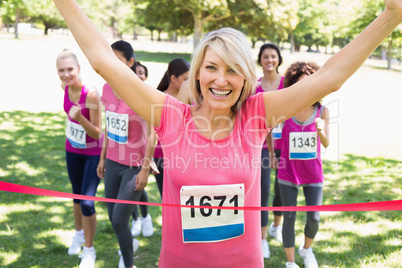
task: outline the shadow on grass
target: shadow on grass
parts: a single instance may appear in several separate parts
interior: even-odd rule
[[[177,53],[157,52],[137,51],[135,51],[135,55],[137,60],[147,62],[168,63],[173,59],[178,58],[182,58],[188,61],[190,61],[191,55],[190,53]]]

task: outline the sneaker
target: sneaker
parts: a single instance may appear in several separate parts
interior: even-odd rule
[[[131,232],[133,236],[134,237],[139,236],[141,232],[142,224],[142,218],[138,218],[137,220],[132,220],[132,225]]]
[[[81,246],[85,243],[85,239],[84,235],[80,235],[76,234],[73,238],[72,244],[71,245],[68,249],[68,254],[71,255],[78,255],[81,251]]]
[[[300,268],[296,263],[292,262],[286,262],[286,268]]]
[[[263,256],[266,260],[267,259],[270,257],[270,253],[268,241],[266,239],[262,239],[262,244]]]
[[[142,233],[144,237],[148,237],[152,236],[154,232],[153,228],[152,219],[150,214],[148,214],[147,217],[143,218],[142,221]]]
[[[84,247],[83,251],[79,256],[80,259],[81,257],[81,261],[79,267],[80,268],[94,268],[95,266],[96,254],[95,249],[92,248],[92,249]]]
[[[137,239],[133,239],[133,253],[135,253],[139,248],[139,241]]]
[[[122,256],[121,256],[119,261],[118,268],[125,268],[124,260]]]
[[[309,268],[318,268],[318,264],[316,260],[315,256],[311,247],[307,249],[304,248],[302,244],[299,248],[299,255],[303,258],[304,262],[304,267]]]
[[[269,235],[275,239],[280,242],[282,242],[282,226],[280,225],[279,224],[276,228],[273,223],[272,222],[268,230]]]

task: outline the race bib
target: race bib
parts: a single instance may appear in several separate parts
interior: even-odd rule
[[[244,234],[244,210],[230,209],[189,208],[187,207],[182,207],[181,210],[183,237],[183,243],[190,243],[217,242],[235,238]],[[181,205],[228,207],[244,207],[244,184],[234,184],[232,185],[194,186],[183,186],[180,191]]]
[[[274,140],[279,139],[283,138],[282,137],[282,133],[283,123],[280,123],[276,125],[275,126],[272,130],[272,136]]]
[[[289,135],[289,159],[294,160],[302,160],[317,159],[317,132],[290,132]]]
[[[72,146],[75,148],[83,149],[87,148],[86,143],[86,132],[84,128],[82,126],[67,119],[66,136]]]
[[[110,139],[116,142],[121,144],[125,144],[128,143],[128,126],[129,118],[128,114],[121,114],[109,111],[106,111],[106,127],[109,140]]]

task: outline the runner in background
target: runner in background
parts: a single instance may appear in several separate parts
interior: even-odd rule
[[[303,187],[306,205],[311,206],[322,205],[324,175],[323,170],[321,156],[321,144],[326,148],[329,144],[328,130],[329,116],[329,110],[317,101],[311,106],[300,112],[293,117],[285,121],[282,132],[283,136],[281,155],[281,161],[283,161],[283,167],[278,171],[279,185],[283,206],[297,206],[298,188]],[[318,230],[320,216],[318,211],[307,212],[307,219],[304,231],[305,237],[304,244],[300,244],[299,255],[304,259],[304,267],[311,268],[319,268],[311,246]],[[294,227],[296,219],[296,212],[284,211],[283,234],[283,245],[287,259],[286,268],[295,268],[299,267],[295,262],[295,231]],[[295,62],[286,71],[284,82],[284,87],[289,87],[308,76],[313,75],[319,68],[316,63]]]
[[[263,145],[262,153],[261,172],[261,207],[267,207],[268,205],[270,193],[270,178],[271,168],[275,169],[275,179],[273,205],[274,207],[281,206],[281,201],[279,188],[277,178],[278,165],[280,154],[280,147],[282,123],[278,123],[267,136],[266,141]],[[279,73],[278,69],[283,61],[280,50],[275,44],[267,43],[260,47],[257,63],[262,67],[263,72],[263,76],[258,80],[258,84],[256,90],[256,94],[262,92],[268,92],[283,89],[283,78]],[[270,254],[269,245],[267,239],[267,233],[279,241],[282,241],[282,229],[281,222],[282,212],[278,211],[274,211],[274,220],[268,230],[268,211],[261,211],[261,221],[262,243],[264,258],[269,258]]]
[[[100,180],[96,172],[96,168],[102,148],[103,138],[101,127],[100,98],[96,89],[89,89],[82,83],[80,75],[80,67],[76,55],[65,48],[57,57],[57,70],[64,92],[64,110],[67,115],[66,141],[65,145],[67,170],[72,186],[73,193],[91,196],[95,196]],[[76,255],[80,253],[82,245],[84,244],[83,252],[79,256],[81,259],[80,268],[90,268],[95,266],[96,252],[93,243],[97,224],[95,206],[93,201],[73,199],[73,210],[75,227],[76,231],[71,245],[68,250],[68,255]]]
[[[190,65],[187,61],[181,58],[177,58],[169,61],[168,67],[157,88],[159,90],[177,99],[179,95],[179,91],[183,83],[188,80],[188,76]],[[159,174],[154,174],[160,194],[161,198],[163,193],[163,185],[164,163],[163,153],[159,140],[157,146],[155,149],[154,158]]]
[[[132,215],[133,218],[131,232],[134,237],[138,236],[142,233],[144,237],[148,237],[152,236],[154,232],[153,228],[152,219],[148,211],[148,207],[145,205],[140,205],[141,216],[138,218],[138,208],[136,205]],[[144,82],[148,77],[148,70],[146,66],[142,64],[138,61],[134,63],[135,72],[140,79]],[[146,192],[144,188],[144,193],[139,201],[143,202],[148,202],[148,197]],[[156,166],[153,169],[151,166],[151,171],[154,175],[159,173],[157,170]],[[154,132],[151,137],[155,139]],[[151,128],[150,131],[155,132]],[[151,165],[155,165],[153,161]]]
[[[110,86],[106,83],[103,88],[102,101],[105,107],[106,123],[105,138],[99,163],[97,168],[98,176],[105,179],[105,197],[114,199],[147,202],[148,198],[144,189],[147,184],[152,161],[152,157],[154,149],[151,143],[155,140],[153,131],[149,128],[147,123],[130,108]],[[139,244],[138,240],[133,238],[129,225],[129,220],[135,208],[135,205],[108,202],[107,205],[110,221],[119,243],[121,256],[119,262],[118,268],[130,267],[134,267],[134,253],[138,248]],[[117,58],[127,66],[134,70],[133,66],[135,61],[134,51],[131,45],[127,42],[121,40],[112,44],[112,48]],[[149,236],[153,234],[153,229],[151,216],[147,213],[146,218],[143,222],[148,224],[146,230]],[[147,205],[142,207],[147,210]]]

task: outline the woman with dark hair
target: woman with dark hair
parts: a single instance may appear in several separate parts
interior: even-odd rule
[[[105,197],[114,199],[147,202],[148,200],[147,194],[144,189],[147,184],[151,165],[151,160],[153,153],[153,148],[152,143],[154,132],[149,127],[147,123],[125,103],[109,84],[106,83],[103,88],[102,101],[105,107],[106,122],[105,137],[101,155],[97,170],[99,177],[104,178],[105,186]],[[139,241],[133,238],[132,233],[129,227],[129,219],[135,209],[135,205],[107,202],[109,218],[119,243],[121,255],[118,268],[133,267],[134,261],[133,255],[139,245]],[[111,46],[116,57],[128,67],[134,70],[134,51],[130,44],[122,40],[114,43]],[[141,206],[142,215],[147,218],[142,221],[147,222],[150,226],[148,229],[150,236],[153,232],[151,216],[147,212],[147,206]]]
[[[266,140],[266,144],[263,145],[262,153],[261,172],[261,207],[267,207],[268,205],[270,190],[270,178],[271,168],[276,170],[275,185],[274,189],[275,193],[273,201],[273,206],[281,206],[280,193],[277,178],[278,163],[280,155],[281,129],[282,124],[278,123],[267,136]],[[280,50],[275,44],[267,43],[261,46],[258,56],[258,64],[263,68],[263,76],[258,80],[258,84],[256,89],[256,93],[274,91],[283,89],[283,76],[280,75],[278,69],[283,61]],[[264,258],[269,258],[270,255],[269,246],[267,239],[267,233],[279,241],[282,241],[282,233],[281,220],[282,212],[278,211],[274,211],[274,220],[268,230],[268,211],[261,211],[261,221],[262,243]]]
[[[282,206],[297,206],[297,201],[298,189],[302,186],[306,205],[311,206],[322,205],[324,176],[320,151],[322,145],[327,148],[329,144],[328,130],[329,114],[328,109],[321,105],[320,101],[316,101],[315,103],[284,122],[283,131],[283,138],[281,154],[281,161],[283,161],[283,168],[279,169],[278,178],[282,201]],[[304,230],[305,237],[304,244],[301,244],[298,251],[304,262],[304,267],[311,268],[319,268],[311,247],[314,239],[318,231],[320,216],[318,211],[307,211],[306,223]],[[288,211],[284,211],[283,236],[283,245],[287,259],[286,268],[295,268],[299,267],[295,262],[295,231],[294,227],[296,219],[296,212]],[[296,62],[291,65],[286,72],[284,82],[284,87],[289,87],[295,84],[299,81],[317,72],[319,67],[316,63]]]
[[[183,83],[188,79],[188,75],[190,67],[189,62],[181,58],[175,58],[169,62],[168,68],[157,87],[157,89],[177,99],[179,94],[180,89]],[[163,193],[163,166],[164,162],[163,157],[163,153],[159,141],[156,148],[155,147],[154,160],[160,173],[155,175],[155,177],[160,194],[161,198]]]
[[[141,63],[142,62],[137,61],[135,64],[135,72],[139,78],[143,81],[145,81],[148,77],[148,70],[146,66]]]
[[[114,42],[111,46],[114,51],[118,51],[119,52],[116,56],[121,60],[124,62],[127,62],[127,66],[129,66],[136,74],[135,54],[134,50],[131,45],[131,44],[125,41],[121,40]]]

